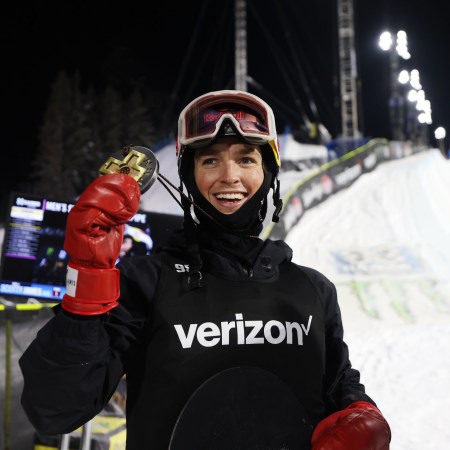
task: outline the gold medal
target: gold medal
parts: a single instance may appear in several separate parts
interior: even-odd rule
[[[135,179],[139,185],[143,195],[153,184],[158,176],[159,167],[159,163],[156,157],[152,151],[145,147],[132,145],[121,148],[123,149],[112,156],[100,167],[99,172],[102,175],[114,173],[123,173],[128,175]]]

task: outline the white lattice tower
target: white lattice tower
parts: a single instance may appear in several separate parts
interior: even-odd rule
[[[246,0],[235,0],[235,89],[245,91],[247,91],[247,47]]]
[[[341,104],[342,137],[351,139],[358,138],[360,134],[358,126],[358,107],[357,84],[357,69],[356,56],[354,42],[353,0],[337,0],[339,51],[340,94]]]

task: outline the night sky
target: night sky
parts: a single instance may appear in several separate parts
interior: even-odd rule
[[[100,90],[113,77],[144,79],[150,88],[175,96],[175,113],[194,97],[212,89],[234,88],[234,1],[193,0],[181,2],[149,2],[145,10],[135,2],[122,2],[114,6],[106,2],[84,5],[73,2],[31,2],[24,4],[17,2],[2,9],[1,44],[2,66],[2,130],[4,163],[1,180],[2,202],[11,190],[18,190],[30,171],[29,164],[37,146],[37,138],[51,85],[62,68],[70,74],[79,71],[83,84]],[[296,100],[313,96],[322,120],[333,134],[341,124],[337,112],[337,32],[335,0],[248,0],[248,73],[265,91],[259,91],[250,85],[248,90],[264,98],[274,107],[280,132],[288,122],[298,120],[285,111],[296,111]],[[450,119],[447,109],[450,99],[447,69],[450,46],[447,16],[437,7],[444,2],[437,0],[419,1],[397,0],[355,0],[355,38],[360,85],[361,129],[366,136],[389,136],[388,122],[389,72],[388,55],[378,48],[378,36],[386,29],[395,32],[401,29],[407,32],[411,57],[407,67],[419,69],[423,87],[432,107],[433,129],[442,124],[450,133]],[[300,77],[293,81],[286,76],[296,63],[301,66],[306,85]]]

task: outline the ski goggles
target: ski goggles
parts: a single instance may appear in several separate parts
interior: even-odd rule
[[[205,94],[192,101],[180,113],[178,125],[178,132],[177,153],[180,158],[185,147],[195,148],[204,147],[213,141],[220,133],[224,124],[229,123],[246,142],[257,145],[269,145],[273,151],[276,164],[280,166],[280,161],[275,120],[271,107],[261,99],[254,95],[243,91],[222,90]]]

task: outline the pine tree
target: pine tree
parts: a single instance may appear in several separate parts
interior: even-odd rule
[[[160,115],[161,101],[156,101],[158,97],[147,90],[144,86],[135,84],[129,95],[119,93],[115,88],[108,86],[99,94],[91,87],[82,93],[79,72],[70,77],[62,70],[52,86],[39,137],[39,147],[33,165],[34,192],[41,195],[63,198],[75,199],[98,174],[98,170],[108,157],[118,152],[126,145],[138,145],[152,148],[161,136],[156,133],[153,117]]]
[[[123,102],[120,94],[112,87],[108,86],[100,97],[97,107],[97,122],[96,122],[98,134],[97,146],[101,149],[102,159],[120,150],[126,142],[123,139],[123,135],[122,106]]]
[[[50,97],[47,108],[44,114],[43,124],[39,133],[39,146],[35,157],[32,163],[33,170],[32,175],[32,179],[34,182],[34,190],[37,194],[44,195],[51,195],[57,193],[63,196],[69,194],[63,186],[63,177],[64,165],[63,160],[65,140],[65,126],[70,109],[71,87],[71,83],[69,78],[63,70],[58,76],[56,80],[51,87]]]
[[[96,100],[92,89],[85,94],[80,91],[80,75],[77,73],[71,77],[62,70],[51,88],[50,96],[39,135],[39,147],[33,163],[34,190],[37,194],[62,198],[76,198],[91,181],[98,175],[97,162],[100,158],[96,157],[95,150],[95,129],[91,123],[92,113]]]
[[[67,186],[68,191],[72,190],[74,196],[79,195],[90,182],[98,175],[98,171],[95,165],[97,161],[95,154],[95,132],[90,121],[90,112],[95,106],[95,97],[92,90],[89,90],[87,94],[82,93],[80,87],[80,77],[77,72],[72,79],[72,84],[71,109],[67,117],[65,140],[65,150],[63,158],[64,166],[63,172],[64,176],[64,185]]]
[[[138,89],[134,89],[125,103],[124,118],[125,130],[125,138],[128,144],[134,145],[138,145],[146,147],[151,147],[156,138],[155,130],[152,121],[149,108],[144,99],[142,92]]]

